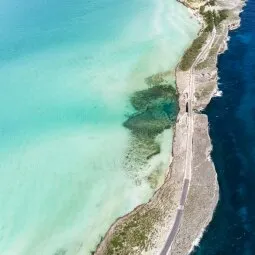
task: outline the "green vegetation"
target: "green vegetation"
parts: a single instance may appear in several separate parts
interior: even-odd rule
[[[203,13],[203,16],[205,21],[207,25],[207,27],[205,29],[206,31],[211,32],[213,30],[214,24],[214,13],[216,13],[211,11],[207,11]]]
[[[203,17],[205,21],[207,26],[206,26],[205,30],[209,32],[213,30],[214,27],[216,27],[224,20],[228,17],[228,12],[227,10],[223,10],[215,11],[216,10],[210,11],[212,10],[205,11],[205,6],[201,6],[200,9],[200,13]]]
[[[215,10],[211,11],[212,10],[205,11],[205,5],[201,6],[199,10],[205,21],[206,25],[205,29],[202,32],[193,42],[191,46],[186,51],[183,56],[179,66],[181,70],[186,71],[191,67],[199,53],[202,47],[206,41],[209,33],[213,30],[214,27],[219,27],[220,23],[225,19],[228,17],[228,11],[226,10],[221,10],[217,12]]]
[[[218,19],[218,24],[224,20],[229,16],[229,11],[227,10],[220,10],[219,12],[218,10],[219,21]]]
[[[210,0],[207,4],[207,5],[214,6],[215,6],[216,2],[215,4],[215,0]]]
[[[200,10],[199,8],[200,15],[204,15],[203,14],[205,10],[205,5],[200,6]]]
[[[187,49],[182,58],[180,63],[179,68],[184,71],[186,71],[191,67],[199,53],[202,47],[206,41],[208,36],[208,31],[204,30],[193,42],[191,46]]]
[[[131,254],[135,254],[134,248],[140,248],[138,250],[147,249],[148,242],[147,242],[153,231],[155,223],[159,221],[161,218],[159,209],[155,208],[150,210],[142,212],[137,212],[128,218],[127,221],[114,231],[114,234],[107,246],[106,255],[110,255],[119,254],[124,255]]]
[[[221,48],[222,42],[224,39],[224,27],[219,24],[216,28],[218,36],[219,34],[220,36],[219,40],[216,40],[212,46],[210,50],[206,59],[198,64],[195,68],[198,70],[200,70],[210,66],[211,65],[215,65],[215,63],[217,59],[217,54]],[[227,13],[226,11],[222,11],[224,12],[220,12],[222,16],[222,17],[228,14]]]

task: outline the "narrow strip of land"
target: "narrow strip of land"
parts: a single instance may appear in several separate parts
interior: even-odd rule
[[[194,99],[194,75],[193,71],[195,66],[197,65],[201,58],[203,58],[205,54],[207,54],[213,43],[215,39],[216,33],[216,29],[214,28],[211,34],[211,37],[201,51],[192,65],[190,69],[190,75],[188,87],[188,110],[187,115],[188,134],[186,148],[185,164],[184,175],[183,188],[182,186],[181,196],[174,223],[162,251],[161,251],[160,255],[166,255],[170,254],[171,250],[171,246],[178,232],[181,222],[182,216],[184,212],[184,207],[185,203],[189,190],[190,182],[192,174],[192,153],[193,127],[194,120],[193,111],[193,107],[192,103]]]

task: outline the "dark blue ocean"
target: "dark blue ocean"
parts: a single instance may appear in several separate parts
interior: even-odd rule
[[[242,21],[239,29],[230,33],[231,38],[228,51],[219,57],[218,65],[219,71],[219,89],[223,91],[223,96],[219,98],[214,98],[206,109],[209,118],[210,128],[210,135],[212,139],[213,147],[212,157],[216,167],[220,189],[220,200],[213,219],[202,239],[200,245],[193,253],[193,255],[246,255],[255,254],[255,0],[249,0],[241,16]]]

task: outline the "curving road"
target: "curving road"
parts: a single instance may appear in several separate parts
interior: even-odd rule
[[[193,124],[194,120],[193,107],[192,103],[194,96],[194,79],[195,75],[193,74],[194,68],[198,63],[202,57],[206,54],[211,47],[215,39],[216,33],[215,27],[212,32],[211,38],[204,47],[192,65],[190,69],[190,73],[188,99],[188,124],[187,122],[188,128],[188,135],[186,147],[185,167],[184,172],[184,178],[181,196],[174,223],[162,251],[161,251],[160,255],[166,255],[170,254],[171,250],[171,246],[178,232],[180,225],[186,200],[188,194],[192,172],[192,151],[193,129]]]

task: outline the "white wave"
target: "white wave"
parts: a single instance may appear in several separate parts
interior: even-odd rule
[[[221,90],[217,90],[214,94],[213,96],[216,97],[222,97],[223,93]]]

